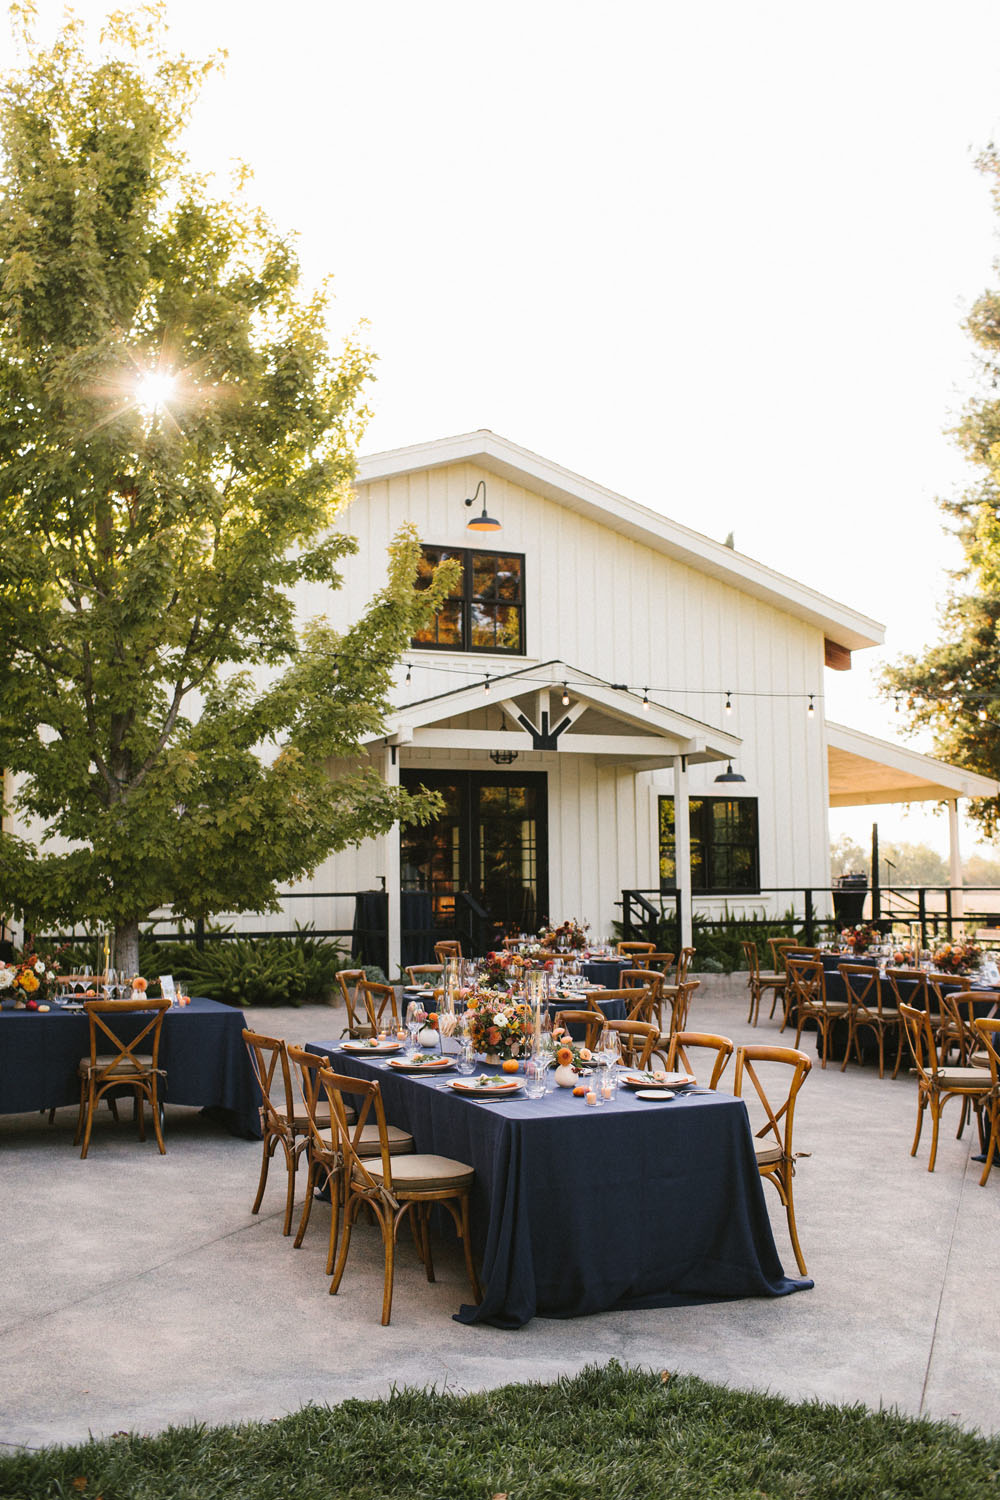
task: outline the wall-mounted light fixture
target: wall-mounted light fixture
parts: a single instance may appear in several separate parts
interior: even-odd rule
[[[480,480],[472,497],[466,498],[464,504],[470,508],[476,503],[482,491],[482,512],[478,515],[474,515],[467,523],[467,530],[478,532],[499,532],[502,528],[502,523],[488,515],[486,508],[486,488],[484,480]]]
[[[734,771],[731,761],[729,761],[726,772],[721,773],[714,778],[715,783],[744,783],[746,779],[743,775]]]

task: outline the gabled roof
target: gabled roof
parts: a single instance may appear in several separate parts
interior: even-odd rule
[[[995,780],[835,723],[826,722],[830,807],[875,805],[897,802],[939,801],[996,796],[999,788]]]
[[[525,699],[552,690],[550,720],[554,733],[562,720],[569,720],[558,739],[558,750],[607,756],[641,763],[640,770],[670,763],[673,756],[685,755],[690,763],[725,761],[738,755],[742,739],[649,700],[646,706],[636,694],[615,686],[557,659],[491,678],[489,698],[485,699],[481,682],[397,706],[389,716],[383,733],[370,741],[385,739],[389,744],[485,750],[499,747],[526,753],[539,748],[525,722]],[[509,725],[498,742],[496,731],[455,722],[477,716],[486,703],[503,709]],[[560,701],[564,683],[569,681],[570,706],[564,708]],[[528,713],[527,717],[537,730],[542,725]],[[596,732],[589,732],[589,720]]]
[[[523,448],[486,429],[469,433],[362,457],[358,464],[357,483],[361,484],[456,463],[471,463],[535,492],[637,542],[816,626],[833,642],[849,651],[883,643],[884,627],[876,621],[701,534]]]

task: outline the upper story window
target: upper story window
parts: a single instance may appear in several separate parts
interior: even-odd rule
[[[416,587],[428,587],[433,569],[444,559],[456,558],[463,570],[458,584],[435,618],[411,639],[414,647],[521,654],[525,652],[524,623],[524,555],[467,549],[423,546]]]
[[[689,812],[692,890],[708,894],[749,892],[759,890],[759,847],[757,798],[738,798],[690,798]],[[659,836],[661,891],[673,890],[677,884],[674,802],[672,795],[659,798]]]

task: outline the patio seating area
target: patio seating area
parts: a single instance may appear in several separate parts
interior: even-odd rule
[[[0,1318],[0,1354],[9,1395],[0,1424],[0,1443],[31,1446],[197,1421],[209,1424],[282,1415],[306,1403],[385,1395],[393,1384],[476,1390],[517,1380],[547,1379],[610,1359],[803,1398],[886,1405],[991,1431],[1000,1427],[1000,1379],[994,1358],[1000,1314],[970,1292],[995,1256],[998,1173],[981,1189],[975,1128],[958,1141],[946,1114],[933,1175],[911,1150],[917,1086],[905,1063],[896,1080],[851,1062],[845,1070],[814,1066],[797,1102],[795,1195],[798,1231],[815,1289],[797,1296],[605,1313],[563,1320],[537,1318],[514,1332],[452,1320],[468,1289],[460,1245],[435,1245],[436,1282],[425,1281],[410,1237],[401,1239],[391,1325],[379,1326],[384,1259],[379,1229],[362,1221],[355,1232],[350,1271],[336,1299],[327,1296],[327,1205],[314,1205],[312,1230],[298,1251],[281,1233],[286,1207],[286,1173],[274,1169],[258,1216],[251,1214],[260,1168],[261,1143],[230,1136],[194,1109],[166,1108],[167,1155],[99,1115],[86,1161],[73,1146],[77,1110],[0,1117],[5,1207],[19,1233],[7,1241]],[[746,975],[701,976],[687,1025],[741,1042],[779,1042],[778,1019],[747,1022]],[[341,1033],[343,1008],[250,1011],[249,1023],[294,1042]],[[770,1188],[765,1197],[785,1272],[795,1267],[784,1208]],[[594,1182],[592,1212],[601,1214],[602,1182]],[[815,1056],[815,1036],[806,1032],[802,1047]],[[732,1092],[731,1063],[719,1087]]]

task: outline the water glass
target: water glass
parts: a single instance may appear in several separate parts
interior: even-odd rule
[[[548,1064],[541,1056],[531,1056],[525,1064],[525,1092],[528,1097],[534,1099],[540,1098],[546,1093]]]
[[[471,1040],[464,1040],[457,1061],[456,1066],[459,1073],[466,1076],[470,1075],[475,1071],[476,1063],[474,1045]]]

